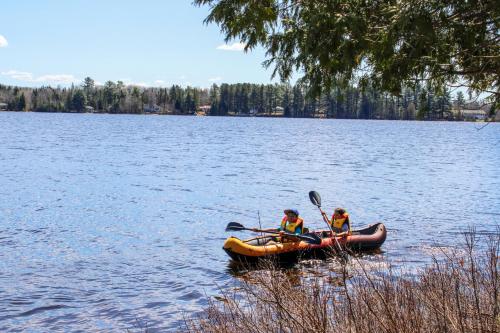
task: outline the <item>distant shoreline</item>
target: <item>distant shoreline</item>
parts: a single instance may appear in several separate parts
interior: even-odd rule
[[[372,87],[337,87],[316,97],[309,96],[307,89],[299,85],[279,84],[257,84],[245,83],[213,85],[209,88],[182,87],[177,85],[169,87],[142,87],[126,85],[120,81],[114,82],[108,81],[103,85],[96,85],[92,79],[87,76],[81,85],[68,87],[43,87],[35,88],[0,85],[0,110],[67,113],[141,114],[256,117],[311,118],[342,119],[406,120],[487,121],[495,114],[494,104],[485,100],[466,99],[459,92],[454,100],[448,91],[438,94],[424,87],[404,88],[399,95],[395,95],[381,92]],[[500,120],[497,114],[496,121]]]
[[[307,119],[326,119],[349,120],[372,120],[417,121],[457,122],[483,123],[494,122],[500,122],[500,115],[498,114],[494,119],[478,120],[473,120],[465,119],[461,120],[449,119],[425,119],[421,120],[417,119],[391,119],[373,118],[369,119],[349,118],[319,117],[294,117],[279,115],[253,115],[237,114],[215,115],[207,115],[179,113],[141,112],[121,112],[117,113],[107,112],[88,112],[66,111],[39,111],[27,110],[23,111],[9,110],[0,110],[0,113],[4,112],[21,113],[25,112],[29,113],[66,114],[82,114],[105,115],[135,115],[158,116],[183,116],[206,117],[224,117],[247,118],[283,118],[290,119],[288,118]]]

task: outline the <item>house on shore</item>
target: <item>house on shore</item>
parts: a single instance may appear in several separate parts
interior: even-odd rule
[[[7,103],[0,103],[0,111],[7,111],[8,105]]]
[[[196,115],[199,116],[205,116],[209,113],[211,109],[211,105],[201,105],[200,107],[199,105],[196,111]]]
[[[85,110],[86,113],[94,113],[95,111],[94,107],[90,106],[85,106],[84,110]]]
[[[143,109],[144,113],[160,113],[161,109],[161,107],[157,105],[144,105]]]
[[[488,114],[485,110],[479,109],[461,109],[459,110],[458,111],[459,117],[467,121],[487,120]]]
[[[280,106],[276,106],[272,111],[271,115],[277,117],[283,117],[285,112],[284,113],[284,108]]]

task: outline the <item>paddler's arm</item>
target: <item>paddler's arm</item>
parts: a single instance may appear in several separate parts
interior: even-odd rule
[[[330,225],[331,223],[331,222],[329,218],[328,217],[325,212],[321,211],[323,217],[326,223],[327,221]]]
[[[349,223],[347,222],[342,225],[342,232],[338,233],[333,234],[337,237],[341,237],[346,236],[349,234]]]

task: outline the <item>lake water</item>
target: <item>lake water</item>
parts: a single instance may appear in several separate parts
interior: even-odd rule
[[[176,329],[184,319],[206,307],[206,295],[216,295],[219,287],[235,284],[228,257],[221,248],[228,234],[223,231],[228,221],[239,221],[247,226],[258,226],[258,211],[265,228],[279,225],[284,207],[297,207],[310,228],[324,228],[318,210],[309,202],[308,191],[315,190],[322,194],[323,206],[329,213],[337,206],[347,207],[355,227],[382,220],[388,228],[388,238],[376,260],[411,266],[424,264],[434,248],[443,246],[452,247],[460,243],[460,233],[473,224],[481,234],[495,232],[500,224],[500,124],[490,124],[478,132],[479,124],[468,123],[203,117],[20,113],[0,112],[0,332],[142,331],[146,328],[163,331]]]

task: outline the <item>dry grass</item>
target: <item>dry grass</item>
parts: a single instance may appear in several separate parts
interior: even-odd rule
[[[251,279],[243,280],[241,289],[223,292],[221,297],[212,301],[203,316],[186,323],[186,331],[195,332],[348,332],[500,332],[500,301],[499,254],[500,236],[490,237],[487,246],[480,246],[484,249],[479,252],[477,244],[478,238],[474,233],[467,233],[462,249],[447,253],[416,274],[411,276],[394,273],[391,269],[381,272],[370,272],[354,258],[349,265],[343,265],[339,276],[327,279],[313,278],[290,279],[285,270],[266,268],[253,273]]]

